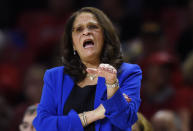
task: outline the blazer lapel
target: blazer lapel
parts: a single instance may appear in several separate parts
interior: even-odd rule
[[[96,90],[95,96],[94,109],[96,109],[102,102],[102,100],[106,100],[107,98],[107,92],[105,84],[105,79],[102,77],[98,77],[97,85]],[[95,127],[96,131],[99,131],[100,129],[100,121],[96,121],[95,123]]]
[[[97,108],[101,103],[101,101],[106,99],[107,97],[106,92],[105,79],[102,77],[98,77],[97,85],[96,90],[95,97],[94,108]]]
[[[64,75],[64,78],[62,84],[62,89],[61,102],[62,102],[61,105],[63,107],[59,108],[62,110],[60,112],[63,116],[63,113],[64,105],[67,99],[70,94],[71,91],[74,86],[74,82],[71,78],[70,76],[66,75]]]

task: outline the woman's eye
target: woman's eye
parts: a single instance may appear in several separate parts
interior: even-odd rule
[[[91,29],[97,29],[99,27],[96,25],[89,25],[88,28]]]
[[[78,32],[80,32],[84,29],[81,27],[77,27],[75,31]]]
[[[26,123],[22,123],[21,125],[23,129],[27,129],[29,126],[30,125]]]
[[[80,33],[83,29],[82,27],[78,27],[76,28],[72,28],[72,32]]]

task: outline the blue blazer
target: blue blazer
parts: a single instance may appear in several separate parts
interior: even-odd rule
[[[114,95],[109,99],[107,99],[107,92],[105,83],[105,79],[103,77],[99,77],[97,83],[95,98],[94,104],[94,108],[96,108],[102,103],[106,111],[105,114],[105,119],[99,120],[95,122],[95,131],[120,131],[125,130],[130,131],[132,126],[137,120],[137,112],[139,108],[140,104],[140,89],[142,76],[142,72],[139,66],[133,64],[123,63],[118,71],[118,78],[120,87]],[[64,67],[58,67],[47,70],[44,76],[44,85],[40,103],[37,110],[37,115],[33,122],[33,124],[37,131],[84,131],[83,127],[76,111],[72,110],[64,117],[63,112],[64,105],[71,91],[74,86],[74,82],[70,76],[64,73]],[[122,93],[127,94],[132,101],[128,103],[123,96]]]

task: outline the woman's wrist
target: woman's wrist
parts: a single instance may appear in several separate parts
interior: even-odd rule
[[[107,99],[110,99],[116,92],[119,88],[119,82],[117,78],[116,78],[113,83],[109,84],[106,80],[107,94]]]
[[[117,81],[117,77],[110,79],[106,79],[105,82],[106,80],[106,84],[113,84]]]
[[[115,83],[110,84],[106,82],[106,87],[108,88],[112,88],[119,87],[119,82],[117,78],[114,82]]]
[[[93,110],[95,117],[96,119],[97,117],[97,120],[103,119],[105,116],[105,109],[101,103],[95,110]]]
[[[83,127],[85,127],[95,121],[95,120],[94,116],[93,111],[87,111],[89,112],[84,112],[79,114],[80,119]]]
[[[84,113],[80,113],[79,116],[80,119],[83,127],[86,127],[88,125],[87,120],[86,112],[82,112]]]
[[[105,114],[105,110],[103,106],[102,107],[102,103],[99,107],[94,110],[86,112],[80,113],[79,116],[80,119],[83,127],[85,127],[90,124],[96,121],[104,118],[105,117],[104,112]]]

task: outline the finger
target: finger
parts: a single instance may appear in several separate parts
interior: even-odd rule
[[[112,79],[112,76],[114,78],[115,73],[116,75],[116,69],[112,66],[111,65],[102,63],[102,65],[101,63],[97,69],[98,69],[98,76],[105,77],[107,79]]]
[[[131,101],[131,99],[127,97],[125,97],[126,101],[129,102]]]
[[[131,100],[132,99],[127,99],[125,100],[129,103]]]
[[[124,95],[123,95],[125,99],[128,99],[128,97]]]
[[[100,64],[98,68],[98,73],[102,76],[103,76],[105,72],[104,73],[105,69],[105,64]]]
[[[95,68],[87,68],[86,71],[91,74],[98,74],[98,70]]]
[[[127,96],[124,92],[123,95],[123,96]]]
[[[113,69],[112,66],[111,66],[108,64],[101,64],[100,69],[101,69],[107,72],[112,73],[113,73]]]
[[[124,92],[123,95],[127,102],[130,102],[131,101],[131,97],[130,99]]]
[[[125,99],[130,99],[127,95],[123,95]]]
[[[113,66],[109,65],[110,68],[112,73],[116,74],[117,72],[117,71]]]
[[[104,68],[106,68],[104,70],[109,72],[110,73],[116,74],[117,73],[116,69],[112,66],[108,64],[104,64]]]
[[[112,68],[108,68],[108,72],[113,73],[113,69]]]
[[[108,64],[105,64],[104,66],[106,71],[108,71],[113,68]]]
[[[100,64],[99,67],[99,69],[104,70],[105,68],[105,64]]]
[[[102,77],[104,77],[106,72],[101,68],[103,67],[99,67],[98,70],[98,75]]]

